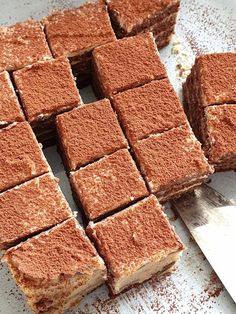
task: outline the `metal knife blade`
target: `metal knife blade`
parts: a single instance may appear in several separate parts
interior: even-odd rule
[[[180,198],[172,202],[173,207],[177,211],[205,256],[215,271],[234,301],[236,303],[236,274],[235,259],[236,237],[236,206],[213,189],[204,184],[193,192],[184,195]]]

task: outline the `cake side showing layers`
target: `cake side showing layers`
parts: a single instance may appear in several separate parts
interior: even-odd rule
[[[29,19],[29,20],[16,24],[12,26],[0,26],[0,72],[4,70],[13,71],[40,60],[46,60],[52,58],[51,53],[46,41],[42,26],[39,22]]]
[[[106,267],[75,218],[71,218],[50,230],[30,239],[23,243],[6,251],[3,259],[7,264],[16,282],[27,296],[29,306],[36,313],[64,313],[64,310],[78,303],[84,295],[88,293],[104,282],[106,278]]]
[[[11,123],[16,122],[24,121],[25,119],[23,112],[21,109],[20,105],[15,92],[9,75],[7,71],[3,71],[0,75],[0,128],[4,127]]]
[[[92,1],[77,8],[61,11],[55,11],[49,16],[43,19],[43,22],[48,41],[54,57],[65,56],[70,59],[73,71],[76,76],[78,75],[79,81],[87,79],[91,73],[91,53],[92,49],[100,45],[116,40],[115,34],[114,34],[107,11],[107,7],[105,6],[103,1],[97,0],[99,1]]]
[[[209,162],[213,164],[217,171],[223,171],[236,169],[236,104],[226,104],[225,105],[215,106],[210,106],[205,109],[206,123],[206,128],[208,143],[208,145],[206,153],[209,159]]]
[[[125,149],[121,149],[113,154],[106,156],[98,161],[79,170],[71,174],[70,179],[73,191],[81,203],[86,214],[89,220],[96,220],[102,216],[109,214],[113,211],[124,207],[143,197],[147,196],[148,192],[144,182],[129,152]]]
[[[50,171],[50,168],[43,154],[41,147],[38,143],[34,134],[30,126],[27,122],[21,122],[12,124],[5,128],[0,130],[0,192],[8,189],[33,178],[40,175]]]
[[[143,85],[153,80],[163,78],[167,76],[164,66],[161,62],[152,33],[146,33],[137,36],[125,38],[99,47],[94,49],[93,54],[93,59],[94,73],[93,71],[95,89],[97,90],[101,97],[111,97],[119,92]]]
[[[137,142],[133,147],[135,155],[151,192],[156,194],[159,200],[164,201],[168,200],[192,189],[196,186],[201,184],[213,171],[212,167],[210,167],[204,155],[199,142],[198,142],[187,124],[173,129],[160,134],[152,135],[146,139]]]
[[[57,117],[57,126],[58,136],[60,143],[60,147],[66,166],[67,170],[75,170],[80,167],[96,160],[106,155],[114,152],[122,148],[127,148],[128,145],[114,112],[108,99],[103,99],[103,100],[92,103],[73,110],[67,113],[62,114]]]
[[[146,85],[123,92],[113,96],[112,103],[118,115],[119,120],[129,141],[134,144],[137,141],[155,133],[160,133],[186,123],[187,120],[182,107],[168,79],[161,79],[163,80],[154,81]]]
[[[47,229],[73,216],[72,213],[67,202],[62,193],[58,184],[58,179],[55,178],[51,172],[38,177],[24,183],[2,193],[0,193],[0,249],[6,249],[17,244],[28,237],[43,230]]]
[[[175,233],[155,196],[152,195],[120,212],[95,224],[91,223],[87,228],[88,235],[94,240],[99,252],[105,261],[108,271],[108,283],[112,293],[117,294],[126,289],[134,285],[142,282],[148,279],[155,274],[170,271],[182,252],[183,246],[179,238]]]

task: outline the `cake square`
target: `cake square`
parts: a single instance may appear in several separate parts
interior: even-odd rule
[[[163,1],[157,0],[144,0],[146,1],[138,0],[106,0],[108,7],[109,12],[114,29],[118,38],[121,38],[125,36],[130,36],[147,31],[151,31],[156,30],[155,35],[155,39],[158,39],[159,44],[165,40],[167,45],[168,34],[166,33],[172,34],[175,26],[176,18],[179,8],[180,4],[180,0],[167,0]]]
[[[82,229],[75,218],[71,218],[49,230],[18,245],[6,251],[3,259],[7,264],[16,282],[26,295],[29,306],[36,313],[64,313],[65,310],[79,303],[82,297],[103,283],[106,278],[106,267]]]
[[[33,179],[6,191],[0,194],[0,249],[6,249],[39,232],[47,229],[73,216],[70,209],[68,204],[61,191],[58,183],[58,179],[54,177],[52,173],[48,173]]]
[[[161,79],[163,80],[153,81],[143,86],[126,91],[113,96],[112,103],[118,115],[118,117],[126,136],[131,143],[134,143],[154,133],[160,133],[175,127],[185,124],[187,120],[179,100],[168,79]]]
[[[184,103],[185,109],[194,132],[200,141],[205,145],[207,140],[205,137],[204,127],[205,129],[205,121],[204,108],[211,105],[217,105],[227,103],[236,103],[236,52],[227,52],[225,53],[217,53],[202,55],[196,58],[195,63],[183,87]]]
[[[164,66],[161,62],[160,58],[152,33],[147,33],[127,38],[125,38],[109,43],[94,49],[93,53],[94,73],[94,84],[98,94],[103,97],[111,97],[117,93],[136,87],[143,85],[153,80],[163,78],[167,76]]]
[[[75,172],[71,173],[70,180],[75,196],[82,205],[86,215],[89,220],[96,220],[119,209],[121,209],[139,199],[148,195],[149,194],[144,182],[130,154],[127,149],[122,149],[106,157]]]
[[[171,199],[191,190],[202,183],[214,170],[209,165],[201,149],[201,146],[193,134],[188,125],[184,125],[160,134],[151,135],[150,137],[137,142],[133,147],[135,155],[151,192],[156,194],[156,195],[160,201],[165,201]]]
[[[45,35],[42,26],[40,22],[29,19],[29,20],[22,22],[16,24],[11,26],[0,26],[0,72],[4,70],[11,71],[16,70],[40,60],[46,60],[52,58],[51,53],[46,41]]]
[[[0,128],[6,126],[11,123],[16,121],[20,122],[25,120],[25,118],[14,90],[13,86],[11,82],[10,77],[7,71],[3,71],[0,75]]]
[[[36,135],[43,141],[45,137],[41,137],[42,132],[55,130],[54,121],[53,117],[61,112],[67,111],[77,106],[81,103],[79,92],[76,86],[75,80],[72,74],[68,59],[62,57],[60,58],[36,63],[14,72],[13,74],[16,86],[18,90],[22,105],[25,111],[27,119],[35,130]]]
[[[205,109],[206,123],[206,135],[207,141],[205,149],[210,163],[214,165],[216,171],[224,171],[229,170],[236,169],[236,104],[225,104],[218,106],[210,106]]]
[[[33,178],[50,171],[50,168],[43,154],[41,147],[38,143],[34,134],[30,126],[27,122],[22,122],[18,123],[14,123],[0,130],[0,192],[8,189]]]
[[[54,57],[65,56],[70,59],[73,71],[75,75],[79,75],[79,79],[85,81],[90,77],[91,71],[91,50],[97,46],[107,43],[116,39],[115,35],[113,31],[107,11],[107,7],[105,6],[104,2],[99,0],[100,1],[91,1],[77,8],[73,8],[68,10],[54,12],[43,20],[45,26],[45,30],[50,47]]]
[[[119,149],[128,147],[128,145],[118,122],[116,115],[112,109],[110,102],[106,99],[104,99],[99,101],[82,106],[71,111],[60,115],[57,118],[57,128],[60,145],[60,149],[62,153],[67,170],[75,170],[78,168],[96,160]]]
[[[136,284],[141,283],[155,274],[161,274],[172,271],[174,266],[181,254],[184,248],[181,241],[170,224],[162,208],[154,195],[150,196],[120,212],[97,223],[90,223],[87,229],[87,233],[95,242],[99,253],[105,261],[108,271],[108,284],[112,294],[118,294],[122,291]]]

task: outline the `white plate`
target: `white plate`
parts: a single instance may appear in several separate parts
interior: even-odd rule
[[[106,285],[101,287],[83,299],[80,305],[68,313],[109,313],[113,314],[144,313],[218,313],[231,314],[236,313],[236,306],[215,275],[212,269],[180,220],[175,218],[170,209],[168,214],[179,235],[187,248],[175,273],[170,276],[157,281],[153,279],[109,301]],[[161,57],[167,68],[170,79],[180,97],[181,95],[181,81],[176,70],[177,64],[186,65],[195,53],[235,50],[236,32],[236,0],[210,0],[206,1],[200,0],[183,0],[176,30],[177,35],[181,38],[180,53],[176,55],[171,54],[172,43],[161,51]],[[37,0],[30,0],[26,1],[18,0],[0,0],[0,24],[11,24],[26,19],[31,16],[38,19],[46,15],[53,9],[70,7],[78,5],[83,1]],[[5,266],[0,266],[0,313],[8,314],[23,313],[30,313],[25,303],[25,298],[13,282]],[[71,195],[70,188],[59,156],[56,151],[56,147],[51,147],[44,150],[55,175],[61,179],[60,183],[63,191],[73,210],[77,210]],[[211,185],[228,198],[236,200],[236,176],[234,172],[213,174]],[[90,87],[80,91],[85,103],[95,100]]]

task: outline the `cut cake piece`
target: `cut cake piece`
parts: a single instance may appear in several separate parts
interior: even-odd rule
[[[11,26],[0,26],[0,72],[4,70],[11,71],[16,70],[40,60],[46,60],[52,58],[51,53],[44,34],[43,27],[40,22],[29,19],[29,20],[22,22],[16,24]]]
[[[58,179],[54,177],[52,173],[48,173],[33,179],[4,192],[0,194],[0,249],[6,249],[17,244],[28,237],[47,229],[73,216],[72,213],[67,202],[62,193],[58,184]]]
[[[89,220],[96,220],[105,215],[110,214],[115,210],[121,209],[139,199],[148,195],[148,191],[142,178],[132,158],[127,149],[122,149],[114,153],[101,159],[96,162],[81,169],[75,172],[71,173],[70,179],[74,193],[76,198],[82,205],[86,215]]]
[[[88,234],[94,241],[99,253],[103,258],[106,264],[108,271],[108,284],[112,294],[117,294],[131,287],[148,279],[155,274],[161,274],[172,271],[184,248],[183,244],[168,221],[163,209],[158,202],[156,197],[152,195],[116,214],[97,223],[90,223],[86,230]]]
[[[67,309],[79,303],[82,297],[103,283],[106,279],[106,268],[102,260],[78,223],[75,218],[71,218],[49,230],[22,243],[17,246],[7,250],[3,258],[10,270],[16,282],[26,295],[29,306],[36,313],[53,313],[62,314]]]
[[[208,163],[201,148],[201,144],[197,141],[188,124],[187,124],[162,133],[153,135],[134,144],[133,149],[139,165],[149,187],[150,191],[156,195],[160,201],[164,201],[181,196],[184,193],[190,191],[197,186],[202,184],[213,171],[213,168]]]
[[[186,123],[187,121],[184,111],[176,94],[168,79],[163,79],[161,80],[153,81],[143,86],[126,91],[118,94],[113,97],[112,102],[114,108],[118,115],[119,120],[128,139],[132,144],[154,133],[160,133]]]
[[[64,161],[67,170],[75,170],[106,155],[114,152],[122,148],[126,148],[128,145],[117,119],[116,115],[112,109],[111,105],[108,99],[104,99],[80,107],[66,113],[62,114],[57,117],[57,126],[58,136],[60,144],[60,148]]]
[[[142,32],[153,31],[158,48],[160,48],[167,45],[174,30],[177,14],[179,10],[180,2],[179,0],[144,0],[146,1],[138,0],[106,0],[111,20],[117,36],[119,38],[127,36],[132,36]]]
[[[8,189],[45,173],[50,171],[50,168],[45,158],[41,147],[38,143],[34,134],[28,122],[20,122],[18,123],[14,123],[0,130],[0,192]]]
[[[167,76],[165,68],[161,61],[152,33],[147,33],[115,41],[101,46],[94,49],[93,54],[93,69],[94,67],[93,76],[94,86],[97,93],[100,97],[111,97],[120,92],[143,85],[153,80],[163,78]]]
[[[60,113],[71,109],[81,104],[81,100],[78,89],[77,89],[74,77],[72,74],[69,62],[67,58],[61,57],[61,58],[35,63],[13,73],[15,83],[27,118],[34,130],[39,141],[43,143],[48,142],[56,135],[55,128],[55,116]]]

